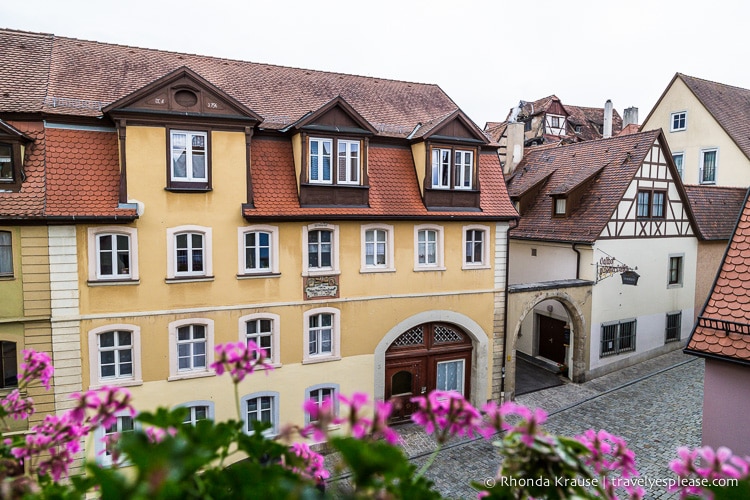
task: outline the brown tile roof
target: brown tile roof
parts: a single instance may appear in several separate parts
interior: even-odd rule
[[[615,134],[616,135],[628,135],[638,133],[640,130],[640,126],[637,124],[631,123],[624,127],[619,133]]]
[[[699,185],[684,185],[696,222],[699,237],[704,240],[729,240],[733,233],[739,215],[742,209],[746,195],[747,189],[741,188]]]
[[[745,198],[743,209],[728,247],[712,291],[687,344],[686,352],[701,356],[713,357],[750,365],[750,199]]]
[[[340,95],[384,136],[405,137],[420,123],[426,123],[455,111],[458,107],[437,85],[406,82],[294,68],[94,42],[56,36],[5,30],[0,30],[0,112],[43,112],[62,115],[101,116],[101,108],[184,66],[194,71],[263,118],[262,128],[281,129]]]
[[[427,210],[422,202],[413,163],[412,151],[407,147],[379,147],[371,143],[368,153],[369,193],[369,207],[300,207],[290,141],[258,138],[254,140],[252,150],[253,170],[252,179],[253,183],[255,208],[243,210],[247,218],[300,217],[346,217],[350,216],[381,217],[426,217],[443,218],[447,217],[479,219],[484,218],[509,218],[517,215],[507,196],[498,158],[494,150],[479,155],[479,173],[481,188],[480,200],[481,212]]]
[[[0,219],[33,220],[67,217],[85,218],[96,217],[134,219],[135,210],[118,208],[119,169],[117,135],[113,132],[101,132],[78,130],[46,128],[39,122],[11,122],[11,124],[34,140],[28,153],[24,169],[26,178],[19,193],[0,192]]]
[[[603,126],[604,108],[598,108],[569,105],[563,104],[564,108],[569,112],[569,120],[572,125],[571,130],[575,131],[574,125],[582,125],[581,132],[573,132],[581,140],[589,140],[601,138],[602,134],[598,130],[597,126]],[[613,108],[612,131],[612,136],[618,135],[622,128],[622,119],[617,111]]]
[[[549,175],[548,180],[535,199],[522,213],[518,227],[510,231],[513,238],[593,243],[601,233],[651,147],[660,135],[660,131],[650,131],[643,133],[589,141],[549,148],[527,150],[526,155],[508,181],[508,193],[513,198],[520,196]],[[589,186],[578,206],[566,218],[552,217],[552,193],[567,192],[600,170],[600,174]]]

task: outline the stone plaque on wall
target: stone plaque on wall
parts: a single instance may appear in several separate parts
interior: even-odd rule
[[[336,298],[339,296],[339,283],[338,276],[321,276],[317,277],[303,277],[303,292],[305,300]]]

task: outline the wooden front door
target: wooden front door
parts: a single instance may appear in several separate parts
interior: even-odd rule
[[[567,322],[540,315],[538,316],[539,334],[539,355],[550,360],[561,364],[565,363],[564,327]]]
[[[391,401],[394,406],[390,419],[394,422],[401,422],[408,421],[416,406],[410,399],[427,392],[425,383],[426,361],[423,357],[422,359],[403,361],[389,364],[386,369],[385,399]]]

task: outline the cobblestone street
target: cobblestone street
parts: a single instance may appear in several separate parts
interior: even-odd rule
[[[668,468],[669,462],[676,457],[676,447],[683,445],[695,447],[700,445],[704,362],[698,359],[684,354],[679,350],[582,384],[567,384],[517,397],[517,402],[532,407],[542,407],[551,414],[545,427],[551,432],[572,436],[577,435],[590,428],[603,429],[624,437],[635,453],[638,469],[642,477],[652,480],[663,480],[674,477]],[[473,481],[481,482],[495,476],[500,460],[491,443],[484,440],[466,440],[450,444],[441,451],[426,475],[434,482],[442,495],[449,498],[476,498],[476,491],[469,485]],[[404,449],[418,466],[424,464],[435,443],[415,426],[407,425],[398,429],[402,436]],[[646,491],[646,498],[660,499],[677,497],[668,493],[662,488],[653,488]]]

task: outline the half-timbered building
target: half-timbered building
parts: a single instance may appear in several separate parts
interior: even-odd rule
[[[521,216],[519,224],[510,233],[509,302],[508,321],[509,351],[557,365],[574,380],[586,380],[681,346],[691,326],[693,315],[697,245],[692,214],[661,131],[653,131],[562,146],[536,148],[529,151],[508,180],[508,192]],[[512,392],[513,367],[506,383],[506,391]]]

